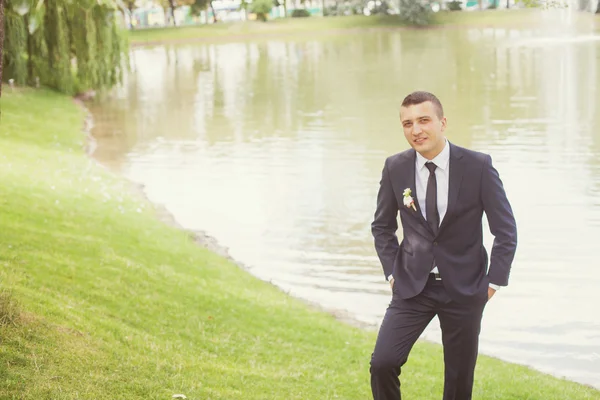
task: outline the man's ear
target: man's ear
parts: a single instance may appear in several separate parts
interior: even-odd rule
[[[442,128],[442,132],[445,131],[445,130],[447,126],[447,118],[445,117],[444,116],[441,120]]]

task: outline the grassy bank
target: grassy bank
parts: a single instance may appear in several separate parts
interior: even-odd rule
[[[326,32],[339,33],[354,29],[377,28],[400,28],[406,26],[395,16],[347,16],[345,17],[321,17],[276,19],[265,23],[254,21],[227,23],[182,27],[153,28],[130,31],[129,36],[132,46],[195,41],[239,40],[286,35],[297,35],[322,34]],[[527,10],[493,10],[478,12],[442,12],[435,15],[432,26],[492,26],[496,25],[517,26],[535,22],[536,13],[541,11],[525,9]]]
[[[0,399],[167,399],[179,392],[191,399],[316,399],[369,399],[368,362],[376,334],[344,325],[328,315],[312,309],[246,273],[224,259],[195,245],[189,235],[158,221],[152,208],[128,189],[129,184],[98,167],[83,153],[82,112],[66,97],[45,91],[5,92],[2,101],[2,120],[0,124],[0,214],[2,221],[0,237]],[[518,399],[561,400],[600,399],[598,391],[482,356],[478,366],[475,399]],[[417,344],[404,374],[406,399],[440,399],[443,371],[441,348],[435,345]]]

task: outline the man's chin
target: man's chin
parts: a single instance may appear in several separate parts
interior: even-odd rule
[[[430,153],[432,150],[432,146],[430,146],[426,144],[419,144],[413,143],[413,148],[422,155]]]

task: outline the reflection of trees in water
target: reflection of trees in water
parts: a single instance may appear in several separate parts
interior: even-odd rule
[[[94,115],[95,121],[94,136],[101,142],[96,155],[98,159],[115,161],[124,157],[135,148],[140,151],[159,137],[176,138],[186,129],[181,129],[181,123],[189,119],[181,116],[189,112],[189,106],[186,102],[186,88],[191,80],[193,69],[187,68],[185,59],[181,59],[178,51],[171,46],[165,46],[161,48],[145,50],[133,50],[131,56],[131,70],[126,75],[123,86],[114,90],[108,97],[90,106]]]
[[[589,45],[589,52],[587,52],[587,62],[583,63],[587,66],[587,73],[582,73],[580,83],[587,91],[587,98],[584,100],[587,111],[588,131],[591,139],[590,144],[590,149],[587,163],[589,166],[593,180],[591,196],[594,200],[596,205],[600,205],[598,198],[600,195],[600,114],[597,109],[600,109],[600,91],[597,90],[599,82],[599,64],[600,46],[598,42],[594,42]],[[600,11],[600,1],[599,6]]]
[[[576,109],[590,125],[588,131],[579,134],[580,146],[591,146],[588,167],[598,183],[599,134],[594,128],[598,123],[598,96],[594,90],[597,71],[597,42],[567,52],[567,46],[546,49],[509,46],[509,32],[501,29],[485,30],[438,29],[426,31],[383,31],[324,38],[156,48],[135,51],[135,67],[115,99],[98,110],[98,135],[111,135],[116,148],[120,146],[123,154],[153,143],[159,136],[172,141],[199,141],[208,146],[219,144],[230,151],[236,143],[262,142],[263,158],[288,158],[285,162],[299,165],[295,175],[296,193],[312,193],[298,198],[297,215],[322,215],[324,220],[310,225],[299,219],[292,222],[302,233],[303,244],[310,247],[327,238],[321,245],[341,248],[358,239],[337,234],[369,228],[363,222],[371,218],[372,198],[385,156],[406,148],[398,116],[399,105],[405,94],[416,89],[430,90],[440,96],[450,120],[449,136],[453,142],[469,147],[514,146],[514,150],[502,152],[505,157],[521,157],[537,141],[557,152],[570,138],[555,127]],[[568,81],[563,57],[572,57]],[[274,139],[287,141],[286,147],[269,145]],[[564,89],[573,83],[577,89]],[[110,150],[111,156],[119,152]]]
[[[256,55],[253,59],[248,61],[244,66],[247,70],[238,72],[246,75],[244,91],[240,93],[246,99],[240,112],[241,137],[244,141],[278,137],[292,137],[295,133],[295,117],[291,111],[296,102],[296,96],[289,96],[293,90],[295,79],[286,72],[286,65],[281,62],[285,57],[286,49],[281,42],[268,43],[248,44],[249,50]]]
[[[130,91],[126,85],[127,96],[127,100],[110,95],[87,103],[86,105],[90,110],[94,119],[94,125],[91,133],[98,142],[98,146],[95,150],[94,157],[102,162],[119,165],[125,160],[127,154],[136,146],[139,141],[137,124],[139,120],[134,117],[139,104],[139,94],[134,91]],[[122,88],[117,91],[124,91]]]
[[[139,140],[146,141],[160,136],[172,139],[192,139],[199,134],[210,143],[232,140],[233,136],[243,140],[279,136],[295,138],[303,131],[333,130],[349,141],[359,141],[369,150],[389,150],[387,131],[391,136],[401,134],[397,114],[400,101],[407,92],[421,86],[443,94],[447,92],[448,80],[440,81],[437,67],[449,57],[448,50],[439,51],[454,40],[447,34],[424,34],[415,39],[414,33],[394,33],[380,32],[366,35],[329,39],[179,47],[166,46],[162,49],[136,50],[134,55],[136,67],[129,77],[125,95],[116,110],[130,115],[121,117]],[[457,69],[475,89],[479,85],[465,68]],[[477,89],[468,95],[470,101],[477,102]],[[445,65],[443,71],[455,70],[454,65]],[[468,52],[468,45],[456,47]]]
[[[231,120],[233,116],[226,113],[225,108],[228,104],[228,97],[226,92],[228,83],[227,81],[230,76],[231,67],[227,62],[226,56],[222,55],[219,47],[210,46],[207,54],[209,69],[197,77],[197,83],[195,87],[194,117],[196,120],[196,125],[192,130],[197,137],[206,141],[207,145],[212,145],[220,141],[229,142],[234,138],[234,127]]]
[[[544,42],[540,44],[512,44],[505,40],[492,41],[494,52],[494,77],[485,88],[488,97],[482,104],[489,108],[489,113],[480,132],[473,136],[478,145],[484,148],[496,147],[495,154],[502,156],[504,163],[516,162],[534,169],[533,173],[538,173],[540,169],[560,171],[554,184],[559,185],[564,181],[564,191],[583,194],[593,199],[600,191],[600,133],[597,128],[600,121],[597,113],[600,97],[596,89],[598,81],[598,41],[571,43],[567,41]],[[550,196],[557,189],[543,186],[537,188],[544,191],[534,195],[545,197]],[[571,175],[571,179],[564,179],[564,175]],[[530,31],[528,37],[535,37]]]

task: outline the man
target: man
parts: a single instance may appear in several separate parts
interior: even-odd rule
[[[387,158],[383,169],[372,228],[376,250],[393,294],[381,326],[371,360],[371,383],[374,400],[397,400],[401,398],[399,375],[413,345],[436,314],[440,322],[444,350],[445,378],[443,400],[471,400],[482,313],[487,302],[501,286],[507,286],[517,241],[516,223],[502,183],[489,155],[465,149],[450,143],[445,137],[447,123],[441,103],[435,95],[427,92],[414,92],[406,97],[401,106],[400,115],[405,137],[412,148]],[[489,266],[487,253],[483,245],[482,216],[485,211],[494,240]],[[401,219],[403,238],[400,245],[396,236],[398,211]]]

